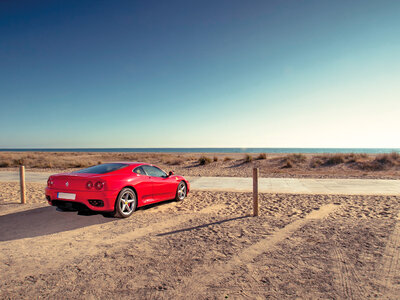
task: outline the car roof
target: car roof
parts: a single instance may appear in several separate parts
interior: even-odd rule
[[[136,166],[134,167],[144,165],[149,165],[151,166],[152,164],[140,162],[130,162],[122,161],[119,161],[115,162],[111,162],[114,163],[119,163],[126,164],[130,166]]]

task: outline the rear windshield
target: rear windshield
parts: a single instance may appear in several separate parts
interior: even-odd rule
[[[103,164],[91,167],[76,171],[73,173],[84,173],[99,174],[103,174],[111,172],[122,168],[128,165],[129,164],[117,163],[109,163],[107,164]]]

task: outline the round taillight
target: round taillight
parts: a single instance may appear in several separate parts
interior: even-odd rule
[[[53,180],[49,178],[47,182],[48,187],[50,187],[54,184]]]
[[[91,189],[93,187],[93,183],[90,181],[89,180],[86,184],[86,188],[89,189]]]
[[[98,190],[102,189],[104,185],[104,183],[100,181],[99,181],[95,183],[95,188]]]

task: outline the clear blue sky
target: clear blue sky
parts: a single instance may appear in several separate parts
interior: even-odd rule
[[[0,148],[9,147],[400,147],[400,1],[186,1],[12,1],[0,1]]]

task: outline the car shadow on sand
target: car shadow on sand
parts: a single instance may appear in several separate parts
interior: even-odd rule
[[[174,199],[170,200],[166,200],[159,202],[154,203],[141,206],[136,209],[139,211],[144,211],[155,208],[155,209],[159,208],[163,208],[163,206],[166,206],[171,203],[176,203],[178,202]]]
[[[81,228],[89,226],[111,222],[115,220],[114,218],[106,218],[101,214],[93,212],[61,211],[55,208],[48,206],[0,216],[0,242],[47,235]]]

